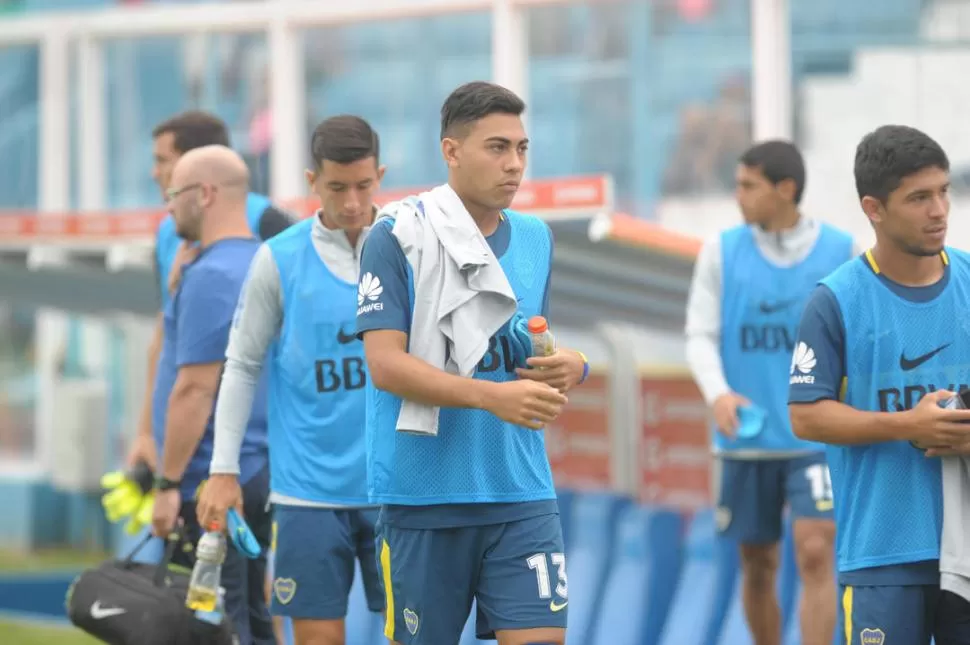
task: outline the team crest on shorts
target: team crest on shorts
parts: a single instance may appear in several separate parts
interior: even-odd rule
[[[718,531],[721,532],[725,531],[730,525],[732,518],[731,510],[728,507],[720,506],[715,509],[715,524]]]
[[[406,607],[403,611],[405,626],[412,636],[416,635],[419,625],[419,619],[417,614],[413,611],[407,608]]]
[[[273,585],[274,593],[281,604],[285,605],[292,601],[293,598],[297,589],[297,583],[292,578],[275,578]]]
[[[885,634],[882,629],[865,628],[860,633],[860,639],[861,645],[884,645],[885,641]]]

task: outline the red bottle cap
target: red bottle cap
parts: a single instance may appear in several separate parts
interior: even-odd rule
[[[542,316],[535,316],[530,318],[527,324],[528,332],[535,334],[539,334],[548,330],[548,324],[546,319]]]

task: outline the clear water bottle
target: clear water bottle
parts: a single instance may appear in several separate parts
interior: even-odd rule
[[[536,357],[543,357],[552,355],[556,350],[555,338],[549,330],[547,320],[542,316],[535,316],[530,318],[527,324],[528,331],[530,335],[532,344],[532,355]]]
[[[195,617],[200,620],[217,626],[222,624],[225,614],[225,588],[220,586],[219,591],[217,604],[215,610],[211,611],[205,611],[200,609],[195,611]]]
[[[196,560],[189,583],[189,587],[186,599],[186,606],[193,611],[214,612],[218,607],[221,576],[221,567],[224,561],[226,553],[226,540],[220,525],[214,521],[199,541],[196,550]]]

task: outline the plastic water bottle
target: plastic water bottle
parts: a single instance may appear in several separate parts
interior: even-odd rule
[[[226,553],[226,540],[220,526],[217,522],[213,522],[199,541],[196,550],[196,560],[189,583],[189,587],[186,599],[186,606],[193,611],[215,612],[218,606],[221,577],[221,567],[224,561]]]
[[[217,604],[215,610],[211,611],[205,611],[200,609],[195,611],[195,617],[200,620],[217,626],[222,624],[225,614],[225,588],[220,586]]]
[[[555,338],[549,330],[547,320],[542,316],[535,316],[530,318],[527,324],[527,328],[531,338],[532,348],[532,355],[538,357],[543,357],[552,355],[556,350]]]

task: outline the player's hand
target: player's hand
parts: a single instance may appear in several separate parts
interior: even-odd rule
[[[913,409],[902,413],[908,416],[908,425],[911,429],[910,439],[915,446],[922,449],[943,449],[961,446],[970,443],[970,410],[941,408],[939,403],[955,396],[953,392],[939,390],[925,395]]]
[[[731,439],[735,438],[739,423],[737,408],[751,404],[749,400],[739,394],[733,392],[729,392],[718,397],[714,402],[712,409],[715,422],[717,428],[722,434]]]
[[[164,491],[156,490],[152,518],[152,533],[157,537],[166,538],[175,528],[178,522],[181,503],[181,495],[179,489],[169,489]]]
[[[208,527],[213,521],[217,521],[221,527],[227,527],[227,513],[230,508],[235,508],[241,517],[243,516],[242,492],[236,475],[228,474],[215,474],[210,476],[204,485],[197,501],[197,518],[200,525],[204,528]]]
[[[154,439],[150,434],[139,432],[136,436],[130,448],[125,462],[128,470],[132,469],[140,462],[144,462],[152,471],[156,471],[157,459],[157,453]]]
[[[577,353],[569,350],[562,349],[557,351],[550,356],[542,357],[529,357],[526,362],[530,369],[516,368],[516,373],[520,379],[527,379],[548,384],[563,394],[579,383],[582,378],[585,365],[583,358]]]
[[[170,293],[174,294],[178,287],[180,280],[183,266],[195,260],[199,253],[199,247],[186,241],[182,241],[179,246],[168,278],[168,288]]]
[[[546,424],[556,419],[567,401],[566,397],[550,385],[531,380],[519,380],[497,384],[494,393],[486,405],[486,410],[507,422],[535,430],[543,429]]]

